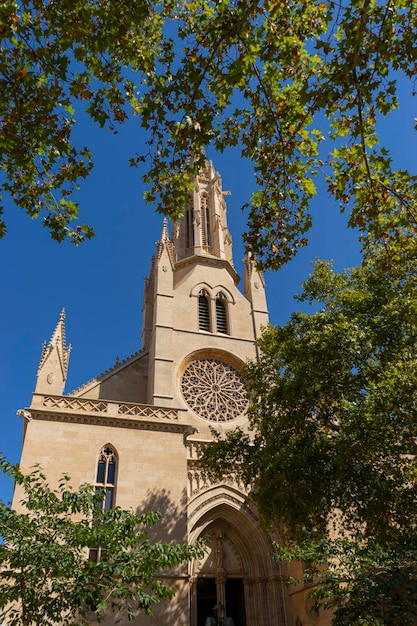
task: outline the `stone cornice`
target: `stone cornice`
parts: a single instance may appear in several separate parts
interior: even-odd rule
[[[100,425],[113,427],[178,433],[185,434],[189,428],[189,424],[179,421],[179,414],[186,415],[181,409],[173,409],[133,403],[118,402],[65,396],[57,396],[34,394],[30,408],[21,412],[24,418],[35,420],[55,421],[78,424]]]
[[[199,264],[203,265],[207,265],[218,268],[222,268],[226,269],[231,276],[236,286],[240,282],[240,278],[238,274],[229,261],[213,256],[192,255],[192,256],[184,258],[175,262],[175,269],[180,269],[187,266]]]

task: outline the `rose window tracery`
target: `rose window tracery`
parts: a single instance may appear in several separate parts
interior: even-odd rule
[[[221,422],[236,419],[244,413],[248,405],[247,394],[244,379],[235,368],[228,363],[217,359],[199,359],[190,363],[184,371],[181,382],[181,388],[184,399],[187,404],[198,416],[211,421]]]

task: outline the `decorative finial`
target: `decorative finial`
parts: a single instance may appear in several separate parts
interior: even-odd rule
[[[168,225],[168,221],[166,217],[163,220],[163,224],[161,238],[161,242],[166,242],[169,240]]]

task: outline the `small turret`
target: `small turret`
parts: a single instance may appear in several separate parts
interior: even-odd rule
[[[49,342],[44,342],[37,374],[37,379],[35,393],[55,395],[63,395],[64,388],[67,375],[68,365],[71,346],[66,344],[65,327],[65,310],[63,309],[60,315],[59,320]]]

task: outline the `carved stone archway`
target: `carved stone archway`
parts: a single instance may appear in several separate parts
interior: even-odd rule
[[[189,510],[190,532],[189,536],[191,541],[203,536],[208,536],[208,552],[202,559],[196,560],[191,564],[190,575],[190,586],[191,626],[205,626],[199,608],[199,590],[204,582],[211,580],[212,584],[208,585],[216,602],[226,607],[226,615],[232,616],[234,626],[293,626],[287,590],[284,585],[281,567],[272,560],[271,555],[273,550],[271,537],[260,529],[255,510],[245,504],[244,495],[233,487],[222,485],[207,489],[190,502]],[[239,597],[234,599],[235,608],[230,608],[234,595]]]

